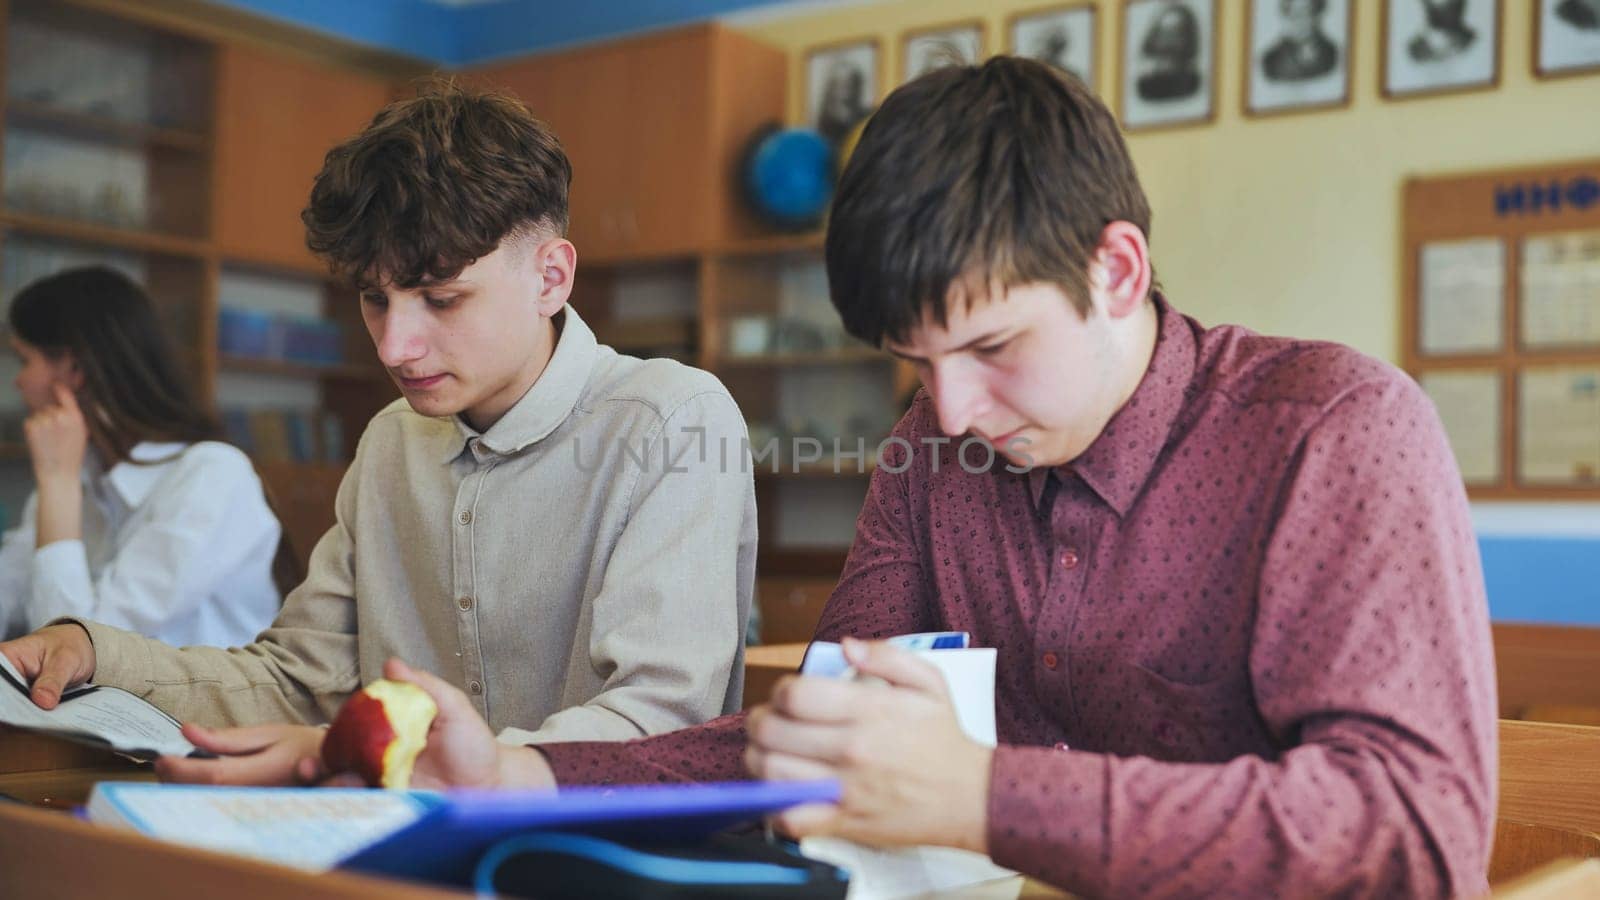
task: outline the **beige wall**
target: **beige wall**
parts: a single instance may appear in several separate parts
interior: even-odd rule
[[[1265,332],[1338,340],[1392,361],[1399,360],[1398,260],[1400,184],[1406,177],[1600,156],[1600,76],[1538,81],[1529,70],[1533,0],[1504,0],[1500,86],[1490,91],[1396,102],[1380,99],[1378,80],[1379,1],[1357,0],[1353,103],[1346,109],[1259,119],[1246,118],[1240,111],[1246,0],[1221,0],[1219,115],[1211,125],[1129,136],[1130,146],[1155,211],[1152,240],[1158,272],[1175,304],[1206,323],[1239,322]],[[979,0],[888,0],[834,7],[736,26],[791,51],[791,119],[801,117],[804,49],[817,44],[875,34],[883,44],[886,73],[899,73],[899,34],[905,29],[976,17],[986,20],[988,52],[1003,50],[1006,17],[1042,1],[984,3]],[[1115,81],[1118,0],[1099,0],[1099,83],[1104,94]]]

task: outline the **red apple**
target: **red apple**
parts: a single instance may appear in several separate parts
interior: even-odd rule
[[[325,736],[322,745],[323,761],[331,772],[356,772],[370,786],[401,790],[408,788],[416,758],[425,747],[427,734],[437,711],[434,701],[422,688],[408,682],[380,679],[369,684],[346,700]]]

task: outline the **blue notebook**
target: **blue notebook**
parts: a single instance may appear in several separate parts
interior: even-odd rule
[[[314,870],[335,868],[461,884],[467,882],[480,855],[496,842],[515,834],[556,830],[621,838],[667,838],[687,841],[803,803],[837,801],[836,782],[762,782],[569,788],[556,792],[472,791],[440,793],[348,789],[220,787],[105,781],[95,787],[85,814],[89,820],[132,828],[153,837],[218,851],[231,852]]]

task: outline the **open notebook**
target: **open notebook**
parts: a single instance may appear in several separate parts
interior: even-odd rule
[[[150,760],[160,755],[205,755],[182,737],[179,722],[134,694],[113,687],[88,685],[69,690],[54,710],[42,710],[31,701],[28,681],[0,654],[0,722],[16,727],[105,748],[139,760]]]

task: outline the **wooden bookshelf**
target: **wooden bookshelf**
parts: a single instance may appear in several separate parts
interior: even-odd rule
[[[870,364],[892,364],[896,360],[887,353],[868,347],[852,347],[831,351],[759,354],[747,355],[725,355],[718,358],[716,362],[722,368],[780,367],[817,367]]]
[[[156,126],[74,111],[59,109],[45,104],[11,99],[5,106],[9,126],[89,139],[101,142],[136,146],[157,147],[200,154],[209,151],[212,142],[207,134],[183,129]]]
[[[16,210],[0,211],[0,228],[64,241],[133,252],[204,258],[212,252],[206,241],[152,231],[127,229]]]
[[[329,378],[354,381],[388,381],[383,370],[371,365],[349,364],[317,364],[267,358],[223,354],[218,356],[218,363],[221,370],[293,378]]]

